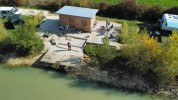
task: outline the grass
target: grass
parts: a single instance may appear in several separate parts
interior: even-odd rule
[[[138,0],[138,3],[143,4],[155,5],[159,5],[167,8],[171,7],[178,6],[178,0]]]
[[[140,4],[153,5],[158,5],[162,6],[166,8],[175,7],[173,6],[178,6],[178,0],[138,0],[136,1]],[[92,3],[99,3],[104,2],[112,5],[117,4],[121,1],[123,0],[88,0]],[[77,2],[80,0],[73,0],[73,2]]]

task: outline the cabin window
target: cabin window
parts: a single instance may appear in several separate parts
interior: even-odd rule
[[[81,20],[82,27],[83,26],[87,26],[87,21],[85,20]]]

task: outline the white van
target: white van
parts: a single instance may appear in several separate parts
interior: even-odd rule
[[[17,9],[19,8],[13,7],[0,7],[0,16],[5,17],[16,15],[20,15],[22,13]]]
[[[178,15],[170,14],[164,14],[161,20],[159,20],[160,26],[162,30],[170,31],[174,30],[178,30]]]

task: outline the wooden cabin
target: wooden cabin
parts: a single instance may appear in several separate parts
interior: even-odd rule
[[[91,32],[91,31],[96,19],[95,20],[96,14],[99,11],[96,9],[86,8],[78,7],[68,6],[64,6],[64,7],[60,9],[55,13],[59,14],[59,17],[60,25],[64,26],[67,25],[70,27],[75,27],[77,29],[84,31]]]

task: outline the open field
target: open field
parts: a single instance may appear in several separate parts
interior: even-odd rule
[[[165,7],[171,7],[178,6],[178,0],[138,0],[138,3],[144,4],[155,5],[159,5]]]
[[[141,4],[152,5],[159,5],[167,8],[171,7],[178,6],[178,0],[137,0],[137,2]],[[116,4],[120,2],[122,0],[90,0],[90,2],[95,3],[103,2],[111,4]],[[77,1],[81,1],[79,0],[73,0],[74,2]]]

